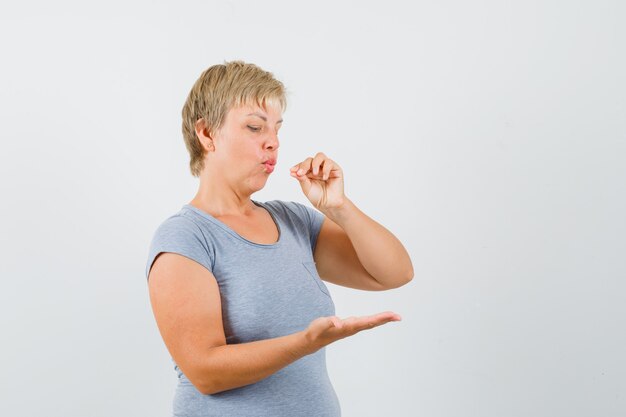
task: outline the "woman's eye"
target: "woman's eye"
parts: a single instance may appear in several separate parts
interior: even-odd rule
[[[261,130],[261,128],[259,127],[248,126],[250,125],[246,126],[251,130],[255,132],[257,132]]]

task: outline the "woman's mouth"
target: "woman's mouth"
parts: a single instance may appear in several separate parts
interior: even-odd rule
[[[274,170],[275,165],[271,162],[273,161],[268,161],[263,164],[267,173],[272,173]]]

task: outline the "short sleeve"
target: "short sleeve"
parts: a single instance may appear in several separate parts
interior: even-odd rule
[[[170,252],[179,254],[191,259],[200,264],[212,272],[213,268],[214,255],[199,227],[190,219],[179,215],[174,215],[165,220],[157,229],[153,236],[149,249],[148,258],[145,270],[145,277],[148,279],[152,264],[157,256],[162,252]]]
[[[321,227],[325,217],[322,213],[315,209],[306,205],[296,202],[287,202],[304,222],[308,230],[309,234],[311,250],[314,251]]]

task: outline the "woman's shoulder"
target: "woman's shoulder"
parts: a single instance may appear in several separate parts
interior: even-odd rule
[[[189,235],[193,235],[199,233],[200,231],[199,227],[192,217],[182,209],[180,211],[169,216],[158,225],[155,232],[155,236],[177,234],[182,236]]]
[[[145,273],[147,278],[152,264],[158,254],[162,252],[171,252],[180,254],[197,261],[206,267],[211,271],[213,266],[214,254],[214,249],[210,246],[209,241],[202,232],[199,226],[192,217],[181,210],[181,211],[168,217],[158,225],[153,235],[149,246],[148,257]]]
[[[186,248],[201,248],[206,252],[210,251],[206,237],[199,226],[192,217],[181,212],[179,212],[168,217],[159,224],[153,234],[150,245],[150,253],[159,250],[163,250],[163,248],[178,249],[182,250]]]

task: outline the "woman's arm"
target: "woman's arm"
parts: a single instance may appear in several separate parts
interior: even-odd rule
[[[307,342],[304,331],[294,333],[281,337],[237,344],[228,344],[210,348],[207,352],[201,365],[205,375],[213,375],[210,385],[204,388],[203,394],[212,394],[258,382],[306,355],[314,353],[311,345]]]
[[[342,320],[334,316],[315,319],[306,329],[281,337],[237,344],[226,344],[221,312],[221,301],[218,284],[213,274],[200,264],[179,254],[163,252],[156,258],[149,274],[149,290],[152,307],[159,330],[169,352],[182,371],[199,392],[206,394],[214,394],[260,381],[302,357],[314,353],[331,342],[389,322],[401,319],[392,311],[364,317],[353,317]]]
[[[212,394],[225,390],[251,384],[265,378],[298,359],[315,351],[307,341],[303,331],[281,337],[247,343],[227,345],[223,326],[221,308],[221,298],[217,281],[213,274],[202,265],[182,255],[164,252],[158,255],[153,264],[148,281],[151,304],[158,328],[169,352],[182,371],[199,392],[206,394]]]
[[[326,215],[318,239],[314,253],[314,257],[320,277],[330,282],[349,287],[368,290],[383,290],[399,287],[409,282],[414,274],[410,257],[400,241],[389,231],[359,210],[344,194],[343,179],[343,171],[339,165],[320,151],[313,157],[307,158],[290,169],[291,176],[298,180],[303,192],[312,204]]]
[[[315,247],[314,257],[320,277],[339,285],[366,290],[382,290],[400,287],[412,280],[414,273],[412,263],[406,250],[400,241],[388,230],[361,211],[351,200],[344,196],[344,203],[339,207],[321,210],[326,216]]]

